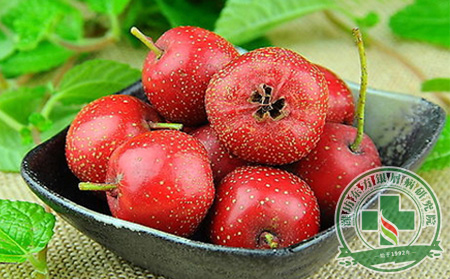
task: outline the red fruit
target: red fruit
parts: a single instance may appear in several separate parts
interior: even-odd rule
[[[210,237],[213,243],[227,246],[249,248],[280,248],[290,246],[314,235],[319,231],[319,210],[316,198],[307,184],[299,178],[285,171],[273,168],[258,166],[249,166],[236,169],[225,177],[217,189],[216,200],[211,210]]]
[[[233,58],[237,57],[238,53],[232,44],[213,32],[197,27],[184,26],[171,29],[166,32],[153,44],[150,39],[139,33],[136,28],[131,31],[155,51],[150,51],[144,63],[142,75],[143,87],[150,102],[164,118],[170,121],[181,123],[190,126],[200,125],[206,122],[206,116],[204,102],[205,91],[212,76]]]
[[[315,64],[324,74],[328,86],[329,96],[328,110],[326,120],[328,122],[342,123],[351,125],[353,123],[355,107],[352,94],[346,83],[333,72],[325,67]]]
[[[210,160],[214,179],[216,183],[220,182],[226,175],[238,167],[242,166],[247,165],[247,162],[229,153],[225,148],[220,142],[216,134],[209,124],[196,129],[190,134],[198,139],[203,144],[206,149],[208,156]]]
[[[70,169],[81,181],[100,182],[104,182],[106,177],[107,163],[111,154],[115,148],[127,140],[137,135],[149,131],[149,122],[159,122],[160,118],[155,110],[147,104],[134,97],[125,95],[112,95],[103,97],[92,102],[85,106],[77,115],[71,125],[67,133],[65,150],[67,162]]]
[[[345,188],[355,177],[368,170],[382,165],[381,163],[377,149],[371,139],[366,135],[364,135],[359,151],[353,152],[349,147],[355,139],[357,131],[354,127],[336,123],[326,123],[322,136],[315,149],[303,159],[290,167],[291,171],[305,180],[314,192],[318,200],[322,215],[321,219],[323,224],[328,226],[333,223],[336,205],[342,192]]]
[[[213,184],[212,173],[205,149],[197,139],[185,133],[174,130],[158,130],[139,135],[128,141],[115,150],[111,157],[108,167],[106,185],[94,185],[87,183],[80,183],[80,190],[101,190],[103,186],[113,188],[106,193],[112,216],[144,225],[167,232],[182,236],[188,236],[192,234],[204,218],[213,201],[215,189]]]
[[[206,93],[206,108],[209,120],[220,140],[231,153],[247,161],[265,164],[278,165],[296,162],[309,153],[318,140],[323,128],[327,109],[328,95],[327,88],[323,74],[311,63],[295,52],[283,48],[271,47],[249,52],[232,61],[212,78]]]
[[[364,127],[364,111],[366,95],[367,81],[367,68],[361,32],[357,28],[353,30],[359,52],[361,64],[361,82],[358,106],[357,109],[357,128],[337,123],[327,123],[321,138],[316,147],[307,157],[290,167],[293,173],[299,175],[308,183],[315,193],[318,199],[321,210],[322,218],[322,224],[325,228],[333,223],[336,205],[344,189],[355,177],[368,170],[376,167],[381,166],[381,161],[376,147],[370,138],[363,133]]]

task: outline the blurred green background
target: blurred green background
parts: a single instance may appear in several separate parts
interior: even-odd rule
[[[289,48],[298,52],[313,62],[328,67],[346,80],[358,82],[360,78],[359,58],[350,30],[358,25],[365,36],[370,87],[424,97],[438,104],[450,113],[450,1],[444,0],[221,0],[0,0],[0,198],[40,202],[29,190],[17,172],[24,153],[66,127],[84,104],[103,95],[114,93],[139,79],[141,67],[148,50],[136,39],[129,34],[130,26],[136,26],[155,40],[167,29],[180,25],[196,25],[215,31],[236,45],[249,49],[272,45]],[[57,217],[58,221],[48,252],[51,278],[157,278],[151,272],[132,266],[91,240]],[[446,240],[449,236],[448,216],[450,207],[445,201],[450,197],[448,187],[450,180],[450,124],[448,120],[440,139],[419,173],[433,188],[440,200],[444,218],[442,235],[444,251],[450,249]],[[450,272],[447,253],[443,253],[444,260],[426,261],[418,268],[401,274],[404,278],[447,278]],[[332,261],[313,274],[312,278],[348,278],[350,272]],[[31,265],[5,265],[0,268],[0,278],[28,278],[32,270]],[[373,274],[361,268],[353,268],[351,274],[359,278],[396,278],[400,275]]]
[[[430,92],[423,95],[446,108],[450,105],[449,95],[437,92],[450,90],[448,65],[442,66],[442,59],[436,63],[422,53],[413,57],[404,54],[426,45],[436,53],[448,52],[450,45],[450,3],[445,0],[390,1],[376,0],[369,1],[311,0],[214,0],[20,0],[14,1],[0,0],[0,147],[0,171],[18,171],[20,161],[24,154],[38,143],[47,139],[68,125],[82,105],[103,95],[110,94],[128,85],[140,77],[139,71],[147,49],[128,32],[135,25],[155,40],[165,31],[172,27],[180,25],[195,25],[214,31],[223,36],[234,44],[250,50],[259,47],[274,45],[291,48],[315,62],[330,68],[346,80],[359,81],[359,69],[350,30],[354,25],[361,28],[368,46],[370,86],[380,89],[409,93]],[[425,169],[445,168],[450,160],[442,160],[442,150],[438,150],[440,154],[432,153],[433,160],[426,163]],[[395,66],[387,67],[386,61],[395,62]],[[431,71],[426,69],[430,67],[436,67]]]

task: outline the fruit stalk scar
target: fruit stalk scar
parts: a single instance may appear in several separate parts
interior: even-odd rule
[[[355,39],[358,49],[360,59],[361,71],[361,81],[359,93],[359,97],[356,114],[357,126],[357,133],[354,142],[350,145],[350,149],[354,152],[359,152],[361,142],[362,142],[364,134],[364,116],[366,95],[368,79],[367,66],[366,58],[362,36],[359,28],[353,28],[353,35]]]
[[[139,29],[133,26],[130,31],[132,35],[133,35],[137,38],[149,48],[155,54],[157,58],[160,58],[163,53],[163,51],[157,47],[151,39],[143,34]]]
[[[78,186],[80,190],[87,191],[106,191],[114,189],[115,189],[119,186],[116,184],[100,183],[84,182],[80,182]]]

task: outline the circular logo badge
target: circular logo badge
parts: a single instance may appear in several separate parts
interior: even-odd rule
[[[341,245],[337,259],[343,266],[348,267],[359,264],[371,270],[379,272],[397,272],[406,270],[417,265],[427,257],[432,258],[439,257],[443,251],[439,244],[439,237],[441,226],[441,213],[439,203],[431,187],[418,175],[408,170],[395,167],[380,167],[366,172],[354,179],[346,188],[341,195],[336,208],[335,219],[338,238]]]

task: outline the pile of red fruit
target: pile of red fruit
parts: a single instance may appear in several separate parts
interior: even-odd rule
[[[104,97],[85,106],[76,117],[67,133],[66,154],[69,167],[81,181],[79,187],[83,190],[106,191],[107,201],[113,216],[188,238],[201,226],[206,231],[212,243],[245,248],[277,248],[290,246],[316,234],[319,230],[332,224],[336,202],[344,188],[355,176],[371,168],[381,165],[376,147],[362,131],[351,126],[355,109],[351,92],[342,80],[328,69],[312,63],[293,51],[277,47],[262,48],[239,55],[234,46],[218,35],[198,27],[177,27],[166,32],[154,43],[133,27],[132,32],[151,49],[145,61],[142,76],[142,83],[150,105],[132,96],[116,95]]]

